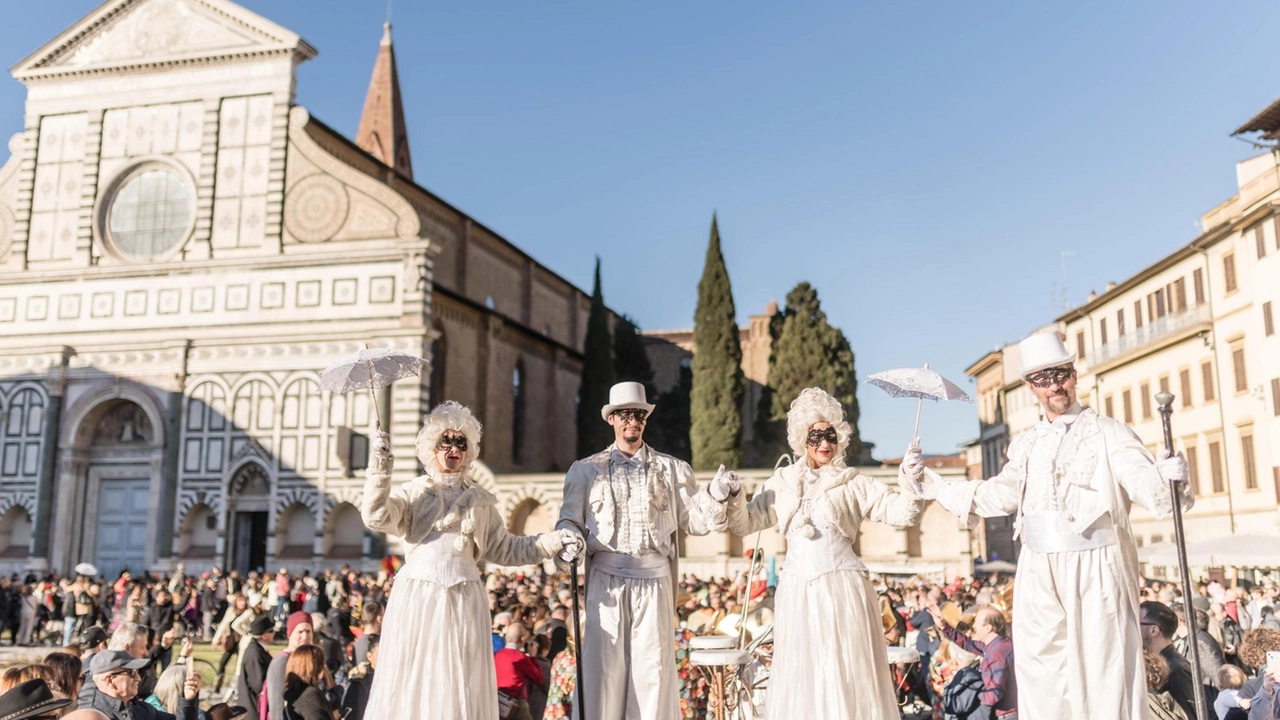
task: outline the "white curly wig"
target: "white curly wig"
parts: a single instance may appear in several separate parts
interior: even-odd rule
[[[438,469],[434,459],[435,451],[441,437],[446,430],[460,431],[468,440],[468,449],[464,456],[463,472],[468,472],[472,463],[479,455],[482,427],[479,421],[468,408],[454,401],[446,401],[433,409],[426,417],[416,440],[416,454],[423,466],[428,469]]]
[[[806,453],[806,444],[810,427],[819,422],[829,422],[836,430],[839,440],[836,454],[831,462],[832,466],[841,467],[845,466],[845,455],[851,438],[851,428],[845,420],[844,408],[835,398],[820,388],[815,387],[804,389],[791,404],[787,416],[787,440],[796,457],[803,458]]]

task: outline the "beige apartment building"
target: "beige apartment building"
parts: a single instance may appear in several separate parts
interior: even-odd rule
[[[1155,396],[1164,389],[1174,394],[1172,429],[1176,447],[1187,455],[1196,505],[1186,514],[1189,543],[1237,534],[1280,536],[1280,422],[1280,347],[1276,334],[1274,305],[1280,298],[1280,215],[1280,155],[1268,152],[1237,163],[1238,193],[1203,215],[1201,235],[1125,281],[1109,284],[1101,294],[1091,293],[1087,302],[1056,319],[1055,325],[1078,356],[1080,400],[1102,413],[1130,425],[1153,451],[1163,445],[1161,421]],[[983,471],[986,476],[1003,464],[1003,450],[1014,436],[1035,426],[1040,409],[1018,375],[1017,345],[1009,345],[987,354],[967,371],[977,380]],[[1132,516],[1138,544],[1149,547],[1172,541],[1172,521],[1155,521],[1146,511],[1136,507]],[[1262,132],[1268,139],[1280,129],[1280,101],[1236,132]],[[1157,577],[1168,570],[1155,566],[1148,570]]]

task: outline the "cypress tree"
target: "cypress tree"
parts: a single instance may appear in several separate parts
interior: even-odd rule
[[[643,341],[634,322],[629,318],[624,316],[615,323],[613,334],[613,354],[616,382],[638,382],[644,385],[647,399],[653,404],[658,394],[653,384],[654,372]]]
[[[694,323],[695,352],[692,367],[692,386],[690,408],[692,466],[699,470],[716,469],[721,463],[730,468],[741,467],[743,458],[743,433],[742,408],[744,393],[744,376],[741,368],[742,354],[730,281],[722,254],[717,220],[714,214],[703,274],[699,283]]]
[[[656,449],[688,462],[692,462],[690,439],[690,408],[692,385],[692,369],[682,365],[679,370],[679,382],[669,390],[661,394],[656,404],[655,414],[657,421],[646,430],[646,440],[652,439],[651,443]]]
[[[757,437],[768,444],[761,455],[769,457],[788,451],[785,436],[785,417],[790,404],[806,387],[819,387],[831,394],[843,405],[852,431],[847,458],[849,462],[856,463],[860,455],[861,445],[858,426],[859,410],[856,395],[855,359],[849,342],[841,330],[830,325],[821,307],[817,291],[806,282],[801,282],[787,295],[785,312],[781,314],[781,321],[774,324],[773,341],[767,381],[768,390],[763,394],[756,427]]]
[[[609,391],[614,382],[615,372],[608,321],[607,310],[603,300],[600,270],[600,261],[597,256],[592,297],[584,342],[581,382],[578,395],[577,422],[577,453],[579,457],[586,457],[607,448],[614,438],[612,428],[600,419],[599,413],[601,408],[608,403]]]

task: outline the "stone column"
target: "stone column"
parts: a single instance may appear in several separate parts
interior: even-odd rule
[[[180,433],[183,398],[183,392],[179,390],[167,393],[167,415],[165,419],[165,441],[159,467],[160,480],[157,501],[158,513],[155,524],[156,532],[154,543],[156,554],[156,564],[161,565],[172,559],[174,542],[174,518],[177,489],[179,479],[178,474],[179,450],[181,443]]]
[[[31,564],[42,569],[49,569],[50,527],[52,516],[54,480],[58,456],[59,430],[63,396],[64,382],[59,372],[57,379],[52,379],[47,383],[48,395],[43,424],[39,479],[36,492],[36,504],[30,551]]]

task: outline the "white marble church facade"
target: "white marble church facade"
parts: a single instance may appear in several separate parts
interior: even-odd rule
[[[588,297],[485,227],[413,183],[389,30],[378,57],[358,141],[343,138],[293,102],[297,66],[317,52],[295,33],[226,0],[116,0],[106,3],[14,67],[12,74],[27,87],[25,125],[10,141],[11,156],[0,170],[0,573],[24,568],[65,570],[80,561],[95,561],[100,569],[228,566],[234,568],[377,563],[384,549],[362,526],[357,508],[373,414],[367,396],[331,396],[317,387],[318,374],[330,361],[366,346],[396,348],[434,359],[431,373],[396,385],[380,402],[397,454],[399,480],[414,476],[413,443],[422,413],[438,398],[453,397],[475,408],[486,423],[486,464],[500,471],[565,469],[572,460],[574,405]],[[524,417],[526,407],[555,408],[556,422]],[[527,497],[506,498],[527,517],[533,510]]]

